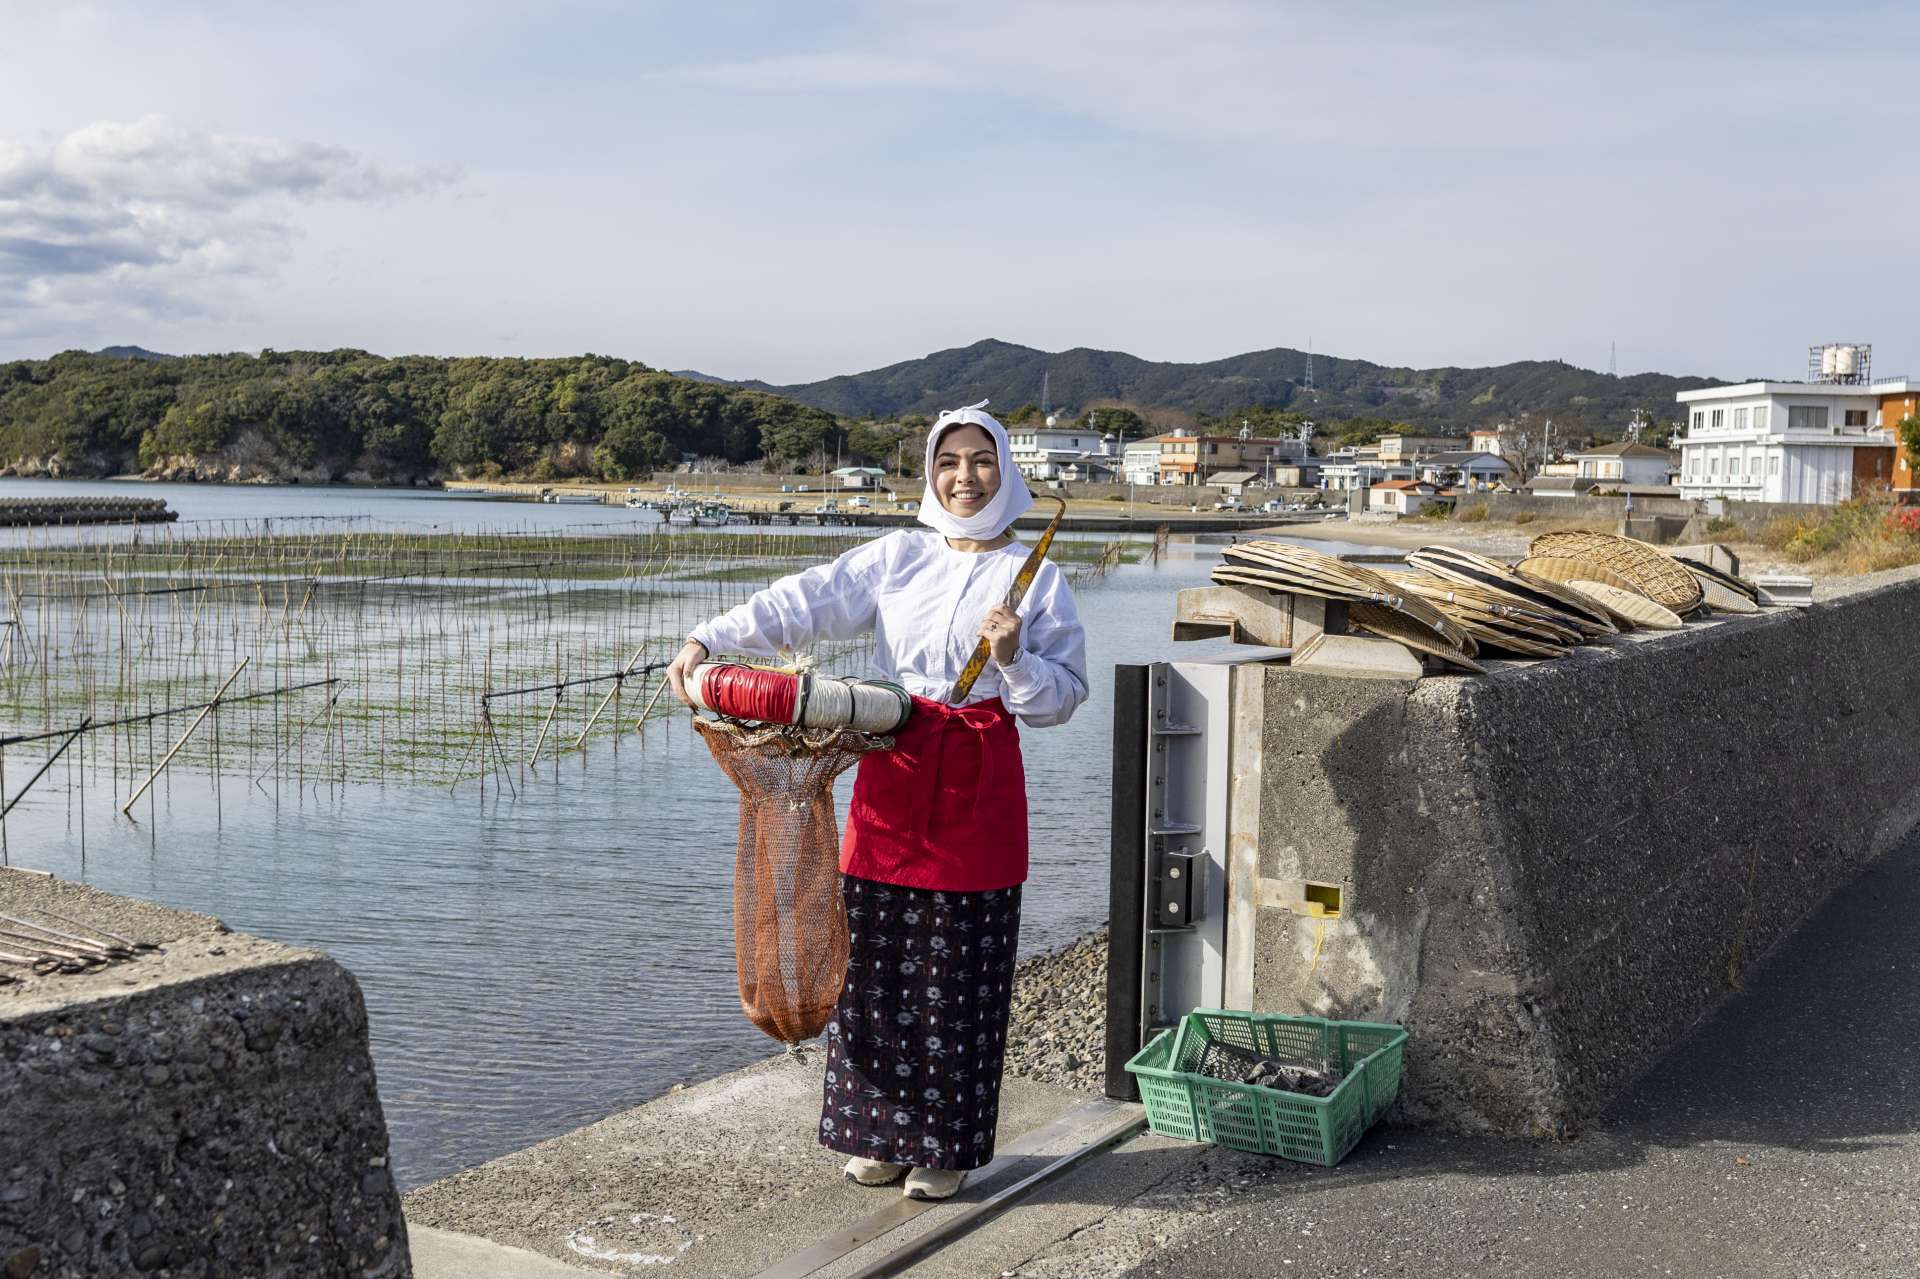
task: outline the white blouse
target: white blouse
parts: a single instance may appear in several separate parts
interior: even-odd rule
[[[818,641],[850,639],[872,631],[871,666],[878,675],[930,700],[945,702],[978,641],[980,626],[988,610],[1003,603],[1030,548],[1017,542],[990,552],[962,552],[931,531],[900,530],[855,547],[832,562],[778,580],[740,605],[689,633],[713,655],[736,654],[771,657],[783,650],[803,651]],[[1083,630],[1063,572],[1049,560],[1042,563],[1018,611],[1022,624],[1016,660],[1004,665],[990,660],[968,696],[968,704],[997,696],[1022,722],[1035,727],[1065,723],[1088,694]]]

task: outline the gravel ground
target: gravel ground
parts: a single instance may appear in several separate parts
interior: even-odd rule
[[[1006,1072],[1039,1082],[1100,1092],[1104,1085],[1105,998],[1108,933],[1104,924],[1094,932],[1062,948],[1024,960],[1017,969],[1006,1060]]]

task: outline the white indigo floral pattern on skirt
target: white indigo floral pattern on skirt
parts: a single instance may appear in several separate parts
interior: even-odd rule
[[[826,1036],[828,1045],[820,1141],[831,1150],[887,1162],[948,1170],[974,1170],[992,1159],[1018,938],[1021,888],[969,893],[911,889],[846,876],[842,881],[850,934],[848,975]]]

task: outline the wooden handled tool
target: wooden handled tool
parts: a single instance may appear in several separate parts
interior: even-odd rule
[[[1050,495],[1035,495],[1037,500],[1050,500],[1058,503],[1059,508],[1031,550],[1016,577],[1007,597],[1007,607],[1016,609],[1024,597],[1048,551],[1067,509],[1065,499]],[[963,703],[985,668],[990,656],[990,645],[983,636],[979,641],[953,688],[950,704],[959,705]]]

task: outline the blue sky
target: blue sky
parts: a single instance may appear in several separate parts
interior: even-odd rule
[[[1049,349],[1109,347],[1156,359],[1203,360],[1276,345],[1419,366],[1553,357],[1603,369],[1615,341],[1621,370],[1797,376],[1810,342],[1871,340],[1879,369],[1920,373],[1915,226],[1920,200],[1919,16],[1898,6],[1179,3],[889,3],[133,5],[0,0],[0,359],[127,341],[169,351],[355,346],[391,354],[618,354],[659,366],[791,382],[856,371],[991,336]]]

